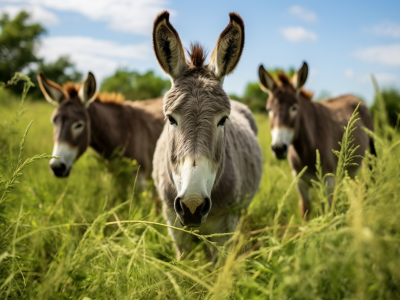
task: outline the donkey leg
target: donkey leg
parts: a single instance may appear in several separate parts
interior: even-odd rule
[[[225,218],[218,220],[212,220],[214,221],[211,227],[214,229],[209,232],[220,233],[230,233],[235,231],[239,220],[239,215],[233,214],[228,214]],[[227,241],[231,238],[230,234],[229,236],[217,236],[210,238],[210,241],[215,242],[218,247],[223,247]],[[218,248],[214,247],[210,249],[209,256],[210,261],[215,264],[218,260],[219,254]]]
[[[193,240],[191,235],[174,229],[168,228],[169,233],[173,240],[175,245],[176,253],[176,258],[182,260],[186,258],[188,256],[192,249],[191,245]]]
[[[304,180],[300,179],[297,184],[296,186],[299,197],[299,201],[300,213],[303,219],[308,219],[311,211],[310,198],[310,186]]]
[[[192,237],[191,235],[175,229],[169,228],[168,227],[168,231],[175,245],[176,253],[176,259],[185,259],[192,249],[191,247]],[[167,222],[167,225],[177,227],[182,227],[176,220],[176,216],[175,212],[168,208],[164,201],[163,206],[163,215]]]

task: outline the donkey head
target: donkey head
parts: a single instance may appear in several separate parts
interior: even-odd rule
[[[244,22],[237,13],[230,13],[230,22],[219,38],[208,65],[204,65],[206,55],[199,44],[191,45],[190,60],[186,62],[185,55],[179,35],[169,21],[169,14],[166,10],[155,19],[153,33],[153,44],[156,57],[162,69],[171,77],[172,87],[164,96],[164,114],[169,121],[168,125],[168,144],[167,148],[168,164],[168,173],[177,193],[174,203],[174,208],[183,226],[200,226],[206,219],[212,207],[211,191],[217,184],[221,176],[224,166],[225,144],[226,136],[225,127],[229,125],[228,118],[230,114],[230,101],[222,86],[224,76],[232,73],[238,63],[241,56],[244,44]]]
[[[261,89],[269,94],[266,108],[269,113],[270,124],[272,137],[271,148],[275,156],[279,159],[285,159],[287,155],[289,145],[292,143],[295,132],[297,122],[296,122],[300,107],[297,96],[306,81],[308,73],[308,67],[305,61],[299,71],[294,74],[291,81],[282,73],[278,74],[280,81],[276,82],[270,74],[266,71],[261,64],[259,68],[259,84]]]
[[[90,121],[87,109],[88,105],[96,98],[96,82],[93,74],[89,72],[88,76],[84,81],[79,89],[71,83],[63,87],[52,81],[46,78],[43,72],[39,72],[37,76],[40,87],[47,101],[57,106],[52,115],[51,120],[54,126],[53,140],[54,140],[53,156],[59,156],[59,158],[54,158],[50,160],[50,167],[54,175],[58,177],[67,177],[75,160],[81,156],[88,147],[90,140]]]

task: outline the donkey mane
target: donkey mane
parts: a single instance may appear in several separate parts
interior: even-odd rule
[[[283,72],[277,72],[277,75],[280,85],[284,85],[282,86],[288,85],[292,86],[292,83],[288,76]],[[303,88],[301,88],[300,93],[305,97],[310,100],[312,99],[314,93],[313,92]]]
[[[96,101],[103,103],[111,103],[120,105],[124,102],[125,98],[121,93],[109,92],[97,92],[97,94],[95,100]],[[68,82],[63,85],[63,87],[67,93],[68,93],[71,98],[78,96],[79,90],[81,88],[81,84],[77,84],[72,82]]]
[[[197,42],[190,44],[190,50],[186,50],[190,58],[189,64],[190,63],[195,67],[202,67],[207,56],[207,52],[203,47],[202,45],[201,45]]]

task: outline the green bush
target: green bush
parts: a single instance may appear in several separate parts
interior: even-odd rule
[[[144,100],[162,96],[171,86],[170,80],[164,79],[155,75],[153,71],[148,71],[143,74],[141,74],[135,71],[129,71],[124,68],[116,70],[115,74],[103,80],[100,90],[108,92],[118,92],[123,94],[127,100]]]
[[[394,88],[386,88],[381,91],[381,95],[384,101],[387,116],[389,123],[392,127],[395,127],[398,121],[400,110],[400,91]],[[374,118],[375,116],[376,118],[378,107],[378,95],[375,95],[374,102],[372,106],[371,107],[371,112]]]

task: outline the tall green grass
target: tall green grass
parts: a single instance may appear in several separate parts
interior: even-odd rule
[[[207,252],[216,245],[193,232],[199,243],[186,260],[175,259],[174,245],[168,233],[151,186],[145,191],[133,190],[134,177],[126,178],[135,168],[128,162],[110,165],[102,162],[94,152],[88,151],[75,165],[68,179],[58,179],[49,174],[47,159],[35,161],[18,173],[20,183],[7,191],[0,205],[0,298],[9,299],[344,299],[396,299],[400,293],[400,201],[399,149],[400,139],[394,132],[388,137],[378,128],[375,138],[378,158],[367,154],[361,171],[355,180],[349,179],[345,171],[347,163],[351,163],[352,149],[358,145],[351,144],[351,130],[356,125],[352,121],[347,128],[349,135],[342,142],[340,171],[336,174],[335,203],[332,209],[314,209],[309,221],[304,223],[299,214],[298,201],[288,164],[274,159],[269,149],[270,137],[268,120],[265,115],[256,115],[264,159],[264,172],[259,191],[248,209],[244,210],[240,224],[224,248],[218,247],[219,257],[216,263],[210,263]],[[53,106],[43,102],[26,102],[26,112],[15,122],[20,103],[0,89],[0,111],[1,129],[9,127],[7,136],[2,135],[0,141],[1,190],[5,189],[20,162],[52,149],[52,126],[49,121]],[[328,193],[321,173],[312,198],[313,208],[322,207]],[[20,140],[24,140],[23,153],[19,159]],[[120,181],[129,183],[130,189],[119,186]],[[23,133],[32,119],[32,124],[27,135]]]

